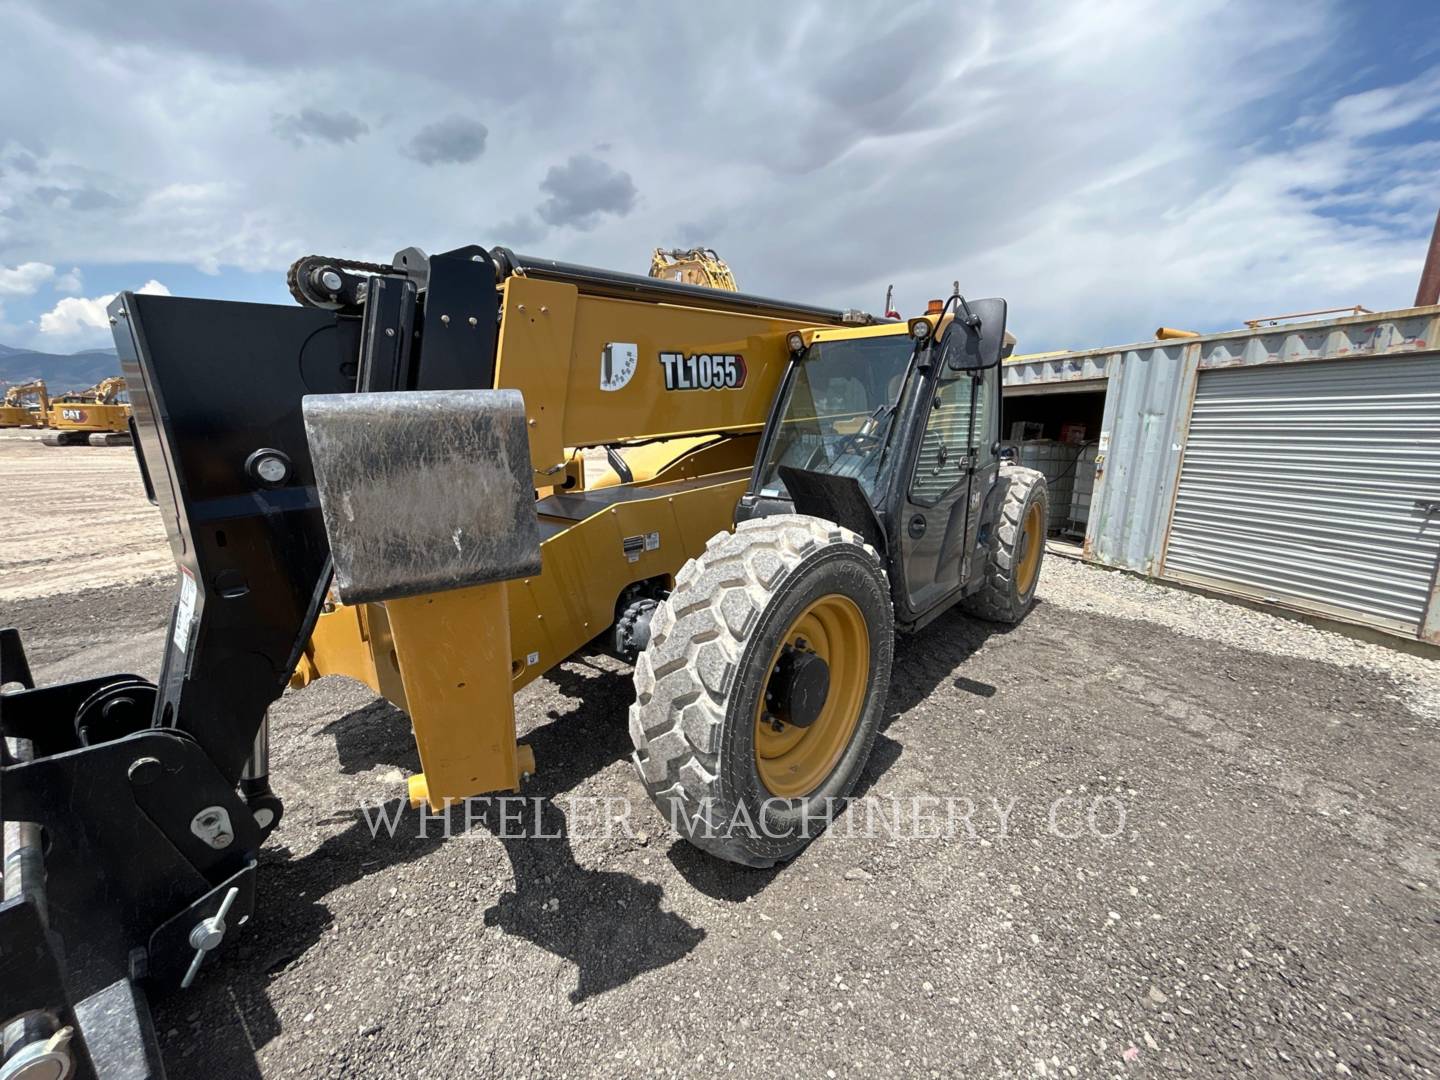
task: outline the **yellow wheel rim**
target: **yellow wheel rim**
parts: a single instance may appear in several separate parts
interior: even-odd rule
[[[831,593],[813,602],[792,622],[772,654],[754,717],[756,765],[761,781],[774,797],[803,798],[818,789],[839,762],[857,726],[867,689],[871,655],[867,623],[857,605],[846,596]],[[829,689],[818,717],[807,727],[778,723],[766,713],[764,692],[786,645],[807,649],[825,661],[829,669]]]
[[[1026,512],[1019,544],[1019,554],[1016,572],[1016,589],[1022,596],[1029,593],[1035,582],[1044,543],[1045,530],[1041,503],[1037,502],[1032,503]]]

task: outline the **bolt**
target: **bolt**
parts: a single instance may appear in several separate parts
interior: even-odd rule
[[[150,784],[160,777],[162,770],[161,762],[157,758],[151,757],[141,757],[132,762],[127,772],[127,776],[132,783],[141,786]]]
[[[385,333],[387,337],[395,337],[395,332],[393,328],[386,328]]]
[[[319,277],[319,281],[322,287],[333,293],[339,291],[343,285],[343,279],[339,273],[333,269],[327,268],[320,272]]]
[[[190,945],[197,951],[181,983],[181,989],[187,988],[192,984],[206,953],[218,946],[224,937],[226,929],[225,919],[239,893],[238,888],[232,887],[228,891],[215,915],[199,922],[193,927],[188,938]]]
[[[218,945],[223,938],[224,932],[223,922],[218,928],[212,924],[216,921],[207,919],[195,925],[189,936],[190,947],[200,950],[209,951]]]
[[[289,459],[283,452],[270,448],[265,448],[254,451],[245,462],[245,469],[251,477],[262,485],[277,486],[288,480],[291,471]]]
[[[469,325],[473,327],[478,325],[478,319],[472,315],[468,320]]]
[[[448,326],[451,320],[449,314],[442,314],[440,318],[441,323]]]
[[[118,320],[116,317],[112,316],[109,319],[109,324],[113,325],[117,324]]]

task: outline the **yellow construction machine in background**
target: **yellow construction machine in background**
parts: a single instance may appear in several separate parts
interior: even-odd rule
[[[0,428],[43,427],[47,425],[50,400],[45,380],[37,380],[11,385],[6,390],[0,408]],[[33,403],[27,403],[27,398],[34,398]]]
[[[61,395],[53,400],[48,411],[48,431],[41,437],[44,444],[52,446],[76,445],[107,446],[127,446],[131,444],[129,425],[130,405],[120,399],[128,387],[122,377],[109,377],[86,389]]]
[[[734,277],[729,267],[713,249],[703,248],[665,250],[658,248],[653,252],[649,277],[684,284],[703,286],[734,292],[739,290]]]

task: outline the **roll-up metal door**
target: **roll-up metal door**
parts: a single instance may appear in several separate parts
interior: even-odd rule
[[[1440,558],[1440,357],[1271,364],[1199,371],[1163,571],[1167,576],[1414,635],[1419,634]]]

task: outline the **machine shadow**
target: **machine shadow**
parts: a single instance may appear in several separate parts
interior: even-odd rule
[[[1003,637],[1020,628],[1042,604],[1037,600],[1034,608],[1015,626],[983,621],[953,608],[918,632],[897,635],[890,691],[882,731],[886,730],[895,719],[925,700],[948,679],[956,689],[982,698],[994,697],[997,687],[962,675],[958,669],[993,637]]]
[[[333,737],[342,775],[360,774],[378,766],[394,766],[410,771],[420,771],[418,753],[411,735],[408,717],[385,699],[377,699],[334,720],[320,728],[316,735]]]
[[[571,833],[582,825],[570,820],[558,800],[586,779],[628,756],[632,748],[623,720],[631,700],[629,671],[599,666],[582,659],[549,672],[547,681],[577,705],[564,716],[551,709],[550,723],[530,731],[523,739],[533,748],[540,771],[521,793],[525,802],[519,829],[500,799],[488,804],[482,822],[500,841],[511,863],[515,886],[483,913],[486,924],[527,940],[577,966],[579,982],[568,998],[574,1003],[622,985],[638,975],[680,960],[705,938],[706,931],[661,908],[663,886],[622,871],[593,869],[579,864],[572,849]],[[588,824],[604,832],[610,825],[591,816]]]
[[[628,671],[612,661],[593,662],[582,657],[547,673],[544,681],[575,707],[549,709],[546,723],[521,735],[534,753],[540,768],[517,796],[475,800],[429,825],[430,839],[420,839],[414,813],[395,832],[394,841],[375,846],[363,817],[301,861],[308,866],[302,873],[291,863],[290,895],[333,889],[382,865],[422,857],[443,841],[443,835],[461,836],[467,829],[485,829],[499,841],[511,864],[515,884],[484,912],[484,922],[576,964],[579,984],[569,997],[576,1002],[622,985],[641,973],[679,960],[703,940],[705,931],[662,909],[663,887],[623,872],[581,866],[572,847],[572,833],[601,821],[571,822],[564,798],[585,781],[629,755],[631,747],[623,720],[632,694]],[[377,702],[329,725],[346,768],[361,771],[382,764],[419,768],[406,716],[384,702]],[[290,937],[310,942],[326,928],[317,920],[309,933]],[[303,911],[285,915],[293,928],[296,915],[305,926]]]

